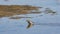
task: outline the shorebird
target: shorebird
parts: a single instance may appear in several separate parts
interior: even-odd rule
[[[27,28],[29,28],[33,26],[34,25],[32,21],[30,20],[25,20],[29,23],[28,24]]]

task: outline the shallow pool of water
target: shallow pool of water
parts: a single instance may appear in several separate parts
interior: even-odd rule
[[[20,5],[24,4],[27,5],[40,6],[44,8],[42,10],[46,8],[49,8],[57,12],[59,14],[55,15],[46,14],[42,13],[44,14],[27,14],[22,16],[35,17],[33,18],[28,18],[14,19],[10,19],[7,17],[0,18],[0,34],[60,34],[60,24],[59,26],[60,22],[60,4],[59,6],[60,2],[58,5],[56,1],[57,0],[9,0],[8,2],[6,1],[0,0],[0,5],[6,5],[4,4],[8,5],[6,4],[11,5],[11,4],[14,5],[15,4]],[[28,24],[26,20],[28,19],[34,22],[35,25],[27,29]],[[49,24],[52,23],[54,24]],[[19,14],[19,16],[20,16],[20,15]],[[42,15],[42,16],[41,17],[41,15]],[[55,24],[56,23],[58,24]]]

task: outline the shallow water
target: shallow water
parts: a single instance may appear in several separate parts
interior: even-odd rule
[[[57,4],[56,0],[20,0],[22,1],[18,0],[10,0],[7,2],[3,0],[0,0],[0,6],[1,4],[4,5],[5,4],[12,5],[10,4],[15,5],[13,4],[21,5],[25,5],[23,4],[28,5],[39,6],[44,7],[40,10],[44,11],[46,9],[44,8],[49,8],[57,12],[57,14],[56,15],[44,14],[45,13],[37,14],[27,14],[22,16],[33,17],[35,18],[28,18],[14,19],[9,19],[9,17],[6,17],[0,18],[0,34],[60,34],[60,24],[59,26],[60,22],[60,9],[59,11],[60,8],[60,3],[58,1],[59,4]],[[26,20],[28,19],[34,22],[35,25],[30,28],[27,29],[28,24]],[[19,15],[17,16],[21,16],[23,15]],[[52,24],[51,25],[51,23],[52,23]]]

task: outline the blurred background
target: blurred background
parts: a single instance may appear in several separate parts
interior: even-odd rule
[[[60,34],[60,0],[0,0],[0,5],[32,5],[33,6],[44,7],[41,9],[42,13],[40,14],[30,14],[22,15],[24,14],[20,15],[17,15],[18,16],[23,16],[34,17],[32,18],[28,18],[14,19],[9,19],[9,17],[6,17],[0,18],[0,34]],[[49,14],[45,14],[44,12],[46,8],[48,8],[56,12],[58,13],[53,15]],[[31,20],[33,22],[34,22],[35,25],[27,29],[28,24],[26,20],[28,19]],[[50,13],[51,13],[51,12],[50,11]],[[15,15],[15,16],[16,16],[16,15]]]

